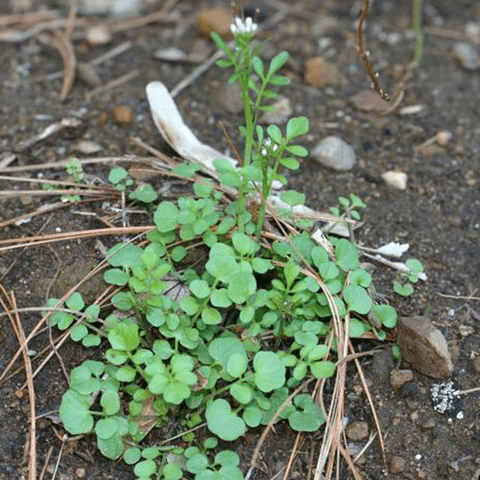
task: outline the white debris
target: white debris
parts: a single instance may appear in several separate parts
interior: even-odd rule
[[[375,252],[384,255],[391,256],[399,258],[409,249],[409,244],[401,244],[397,242],[391,242],[379,248]]]

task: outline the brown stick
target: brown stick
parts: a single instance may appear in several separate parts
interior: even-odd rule
[[[363,0],[362,10],[359,18],[357,34],[358,34],[358,41],[357,50],[363,62],[369,76],[372,82],[372,88],[380,95],[383,100],[389,101],[389,96],[384,90],[379,81],[379,73],[374,71],[369,58],[370,54],[365,48],[364,41],[363,32],[365,20],[367,19],[369,11],[369,0]]]

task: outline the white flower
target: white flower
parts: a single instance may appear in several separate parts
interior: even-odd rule
[[[247,17],[245,20],[239,17],[235,17],[234,23],[231,24],[230,29],[234,36],[241,34],[254,34],[258,28],[258,24],[254,23],[251,17]]]
[[[264,157],[267,156],[267,148],[266,150],[265,148],[261,150],[262,157],[263,155]]]

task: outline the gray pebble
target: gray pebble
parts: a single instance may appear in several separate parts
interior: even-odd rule
[[[316,161],[325,166],[338,171],[346,171],[352,169],[356,162],[355,153],[352,147],[341,139],[340,137],[330,136],[323,139],[312,151],[312,156]]]
[[[480,56],[477,50],[473,46],[468,43],[459,42],[454,45],[454,53],[460,64],[465,70],[469,70],[471,71],[480,68]]]

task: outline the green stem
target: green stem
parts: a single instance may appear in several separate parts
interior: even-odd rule
[[[412,69],[416,68],[419,64],[421,60],[423,49],[423,38],[421,22],[421,16],[422,0],[413,0],[412,11],[412,25],[414,30],[416,34],[416,49],[415,53],[414,58],[410,64],[410,68]]]

